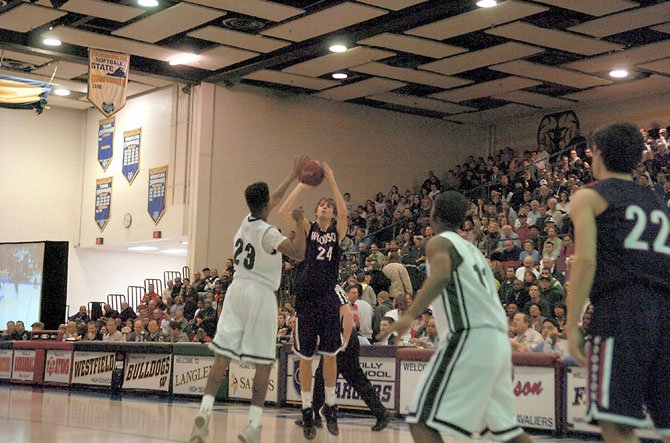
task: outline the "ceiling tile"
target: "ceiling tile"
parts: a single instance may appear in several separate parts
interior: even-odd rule
[[[229,29],[226,29],[215,26],[207,26],[189,33],[188,36],[210,41],[226,45],[263,53],[271,52],[289,45],[291,43],[259,35],[250,34]]]
[[[438,74],[406,68],[391,66],[377,62],[374,62],[350,68],[351,71],[359,72],[375,76],[388,78],[447,89],[465,85],[473,83],[472,81],[455,77],[445,76]]]
[[[356,0],[361,3],[365,3],[371,5],[395,11],[401,10],[411,6],[426,2],[428,0]]]
[[[539,27],[528,23],[520,22],[516,22],[502,26],[486,31],[486,33],[541,46],[584,55],[594,55],[617,50],[623,49],[622,45],[557,30]]]
[[[151,75],[144,73],[138,73],[131,69],[128,77],[130,81],[138,82],[157,87],[163,87],[175,83],[175,82],[157,77],[158,76]]]
[[[181,55],[184,53],[172,49],[155,45],[135,41],[119,37],[109,36],[81,30],[65,27],[58,27],[46,33],[42,36],[47,37],[57,38],[66,43],[86,47],[90,47],[119,52],[127,53],[153,59],[164,61],[168,61]]]
[[[272,70],[260,70],[244,76],[243,79],[247,79],[279,84],[316,90],[321,90],[339,85],[338,81],[316,78],[303,76]]]
[[[71,99],[54,95],[50,95],[48,98],[47,106],[54,107],[62,107],[69,108],[78,109],[82,110],[90,108],[93,106],[90,102],[86,101]]]
[[[480,50],[458,55],[418,66],[421,69],[428,70],[448,75],[455,74],[494,64],[517,59],[533,55],[544,52],[544,49],[519,43],[510,42]]]
[[[613,102],[638,97],[662,93],[666,93],[670,88],[670,78],[659,75],[653,75],[647,78],[639,80],[599,87],[588,90],[566,95],[563,97],[581,102],[592,101],[596,101],[599,103]]]
[[[625,0],[535,0],[538,2],[560,7],[566,9],[572,10],[594,16],[602,16],[610,14],[639,6],[639,4],[633,1]]]
[[[396,54],[388,51],[362,47],[357,47],[342,53],[333,53],[306,61],[289,67],[282,70],[284,72],[307,76],[316,77],[342,69],[360,65],[373,61],[383,59],[394,56]]]
[[[443,40],[460,35],[466,34],[543,12],[547,11],[549,8],[511,0],[507,0],[500,4],[494,8],[481,8],[411,29],[405,32],[407,34],[439,40]]]
[[[27,3],[23,3],[1,14],[0,15],[0,28],[18,32],[28,32],[34,29],[50,22],[67,14],[66,12]]]
[[[613,81],[597,77],[556,67],[539,64],[521,60],[514,61],[490,67],[489,69],[516,75],[555,83],[581,89],[610,84]]]
[[[541,82],[512,76],[496,80],[481,83],[453,90],[440,92],[429,96],[433,98],[455,102],[461,102],[477,98],[490,97],[494,95],[535,86],[541,84]]]
[[[297,8],[272,1],[262,0],[189,0],[191,3],[195,3],[227,11],[234,12],[275,22],[279,22],[301,14],[305,13],[304,9]]]
[[[670,22],[666,23],[664,23],[660,25],[652,27],[651,29],[656,31],[670,34]]]
[[[576,104],[572,101],[527,91],[520,90],[518,91],[512,91],[504,94],[492,96],[493,98],[523,104],[544,108],[550,108],[569,107]]]
[[[185,65],[203,69],[207,69],[213,71],[253,58],[259,55],[259,53],[225,46],[219,46],[214,48],[198,53],[198,59],[191,63],[185,63]]]
[[[173,35],[178,34],[225,15],[225,12],[184,2],[163,10],[112,32],[113,35],[131,38],[137,40],[154,43]]]
[[[382,33],[369,38],[357,41],[358,44],[385,48],[439,59],[465,52],[467,52],[467,49],[446,44],[427,39],[399,34],[387,33]]]
[[[71,91],[85,93],[87,90],[87,84],[83,82],[79,82],[70,80],[60,79],[54,79],[53,84],[55,86],[59,86],[70,90]],[[21,72],[21,77],[26,79],[39,81],[47,83],[51,81],[51,75],[40,75],[29,73]],[[17,72],[5,69],[0,69],[0,74],[8,75],[10,76],[17,75]]]
[[[657,5],[645,7],[619,13],[596,19],[568,28],[571,31],[589,35],[596,37],[603,37],[666,22],[670,13],[670,2],[666,1]]]
[[[320,11],[279,25],[262,32],[261,34],[296,42],[302,41],[331,32],[387,14],[388,11],[360,4],[349,2],[345,2]]]
[[[144,9],[114,3],[100,0],[68,0],[60,9],[67,11],[89,16],[98,17],[118,22],[126,22],[145,13]]]
[[[509,104],[496,108],[490,109],[483,111],[456,115],[447,117],[447,120],[451,121],[455,121],[467,124],[482,123],[480,122],[490,121],[507,120],[511,117],[529,115],[539,112],[538,108],[517,104]]]
[[[42,65],[51,61],[51,59],[44,57],[12,51],[5,49],[0,49],[0,58],[9,59],[20,61],[31,64],[37,66]]]
[[[63,61],[55,61],[51,63],[31,72],[33,73],[51,76],[56,69],[56,78],[72,79],[88,73],[88,66],[85,64],[79,64]]]
[[[366,97],[368,99],[403,106],[428,110],[449,114],[456,114],[476,110],[476,108],[469,107],[446,102],[444,101],[410,95],[388,92],[384,93],[371,95]]]
[[[670,57],[670,39],[667,40],[642,46],[624,51],[611,54],[594,57],[569,63],[563,66],[568,68],[590,73],[607,72],[618,67],[628,67],[643,63],[668,57]]]
[[[405,86],[405,83],[397,81],[373,77],[369,79],[364,80],[354,83],[329,89],[321,92],[315,95],[320,97],[338,101],[344,101],[392,90]]]
[[[646,70],[665,74],[670,76],[670,58],[660,60],[644,64],[637,65],[636,67]]]
[[[155,87],[150,85],[129,81],[127,87],[127,94],[129,97],[149,91],[155,89]]]

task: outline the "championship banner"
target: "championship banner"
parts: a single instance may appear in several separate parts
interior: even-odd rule
[[[252,397],[252,389],[255,370],[254,365],[232,360],[229,367],[228,384],[229,382],[228,398],[234,400],[238,399],[251,401]],[[268,384],[268,388],[266,397],[266,401],[273,403],[277,403],[278,399],[278,385],[277,381],[278,375],[278,366],[276,360],[272,365]]]
[[[74,356],[72,376],[72,384],[78,384],[93,385],[111,387],[112,372],[115,365],[115,352],[91,352],[75,351]]]
[[[34,370],[35,366],[36,350],[18,350],[14,350],[13,366],[12,371],[12,380],[25,381],[34,381]]]
[[[204,395],[208,375],[216,357],[210,356],[174,355],[173,378],[173,393],[187,395]]]
[[[0,350],[0,379],[10,379],[12,370],[12,361],[13,357],[12,350]]]
[[[534,367],[514,366],[513,373],[513,392],[516,399],[515,405],[518,423],[525,428],[552,430],[557,430],[556,415],[555,388],[555,369],[551,367]]]
[[[95,215],[95,221],[99,227],[100,231],[104,231],[111,217],[111,203],[112,183],[113,177],[107,177],[109,178],[97,179],[96,182],[96,192]]]
[[[124,132],[122,174],[131,185],[139,172],[140,152],[141,128]]]
[[[72,365],[72,356],[73,352],[70,350],[47,350],[45,367],[44,382],[53,383],[66,384],[70,384],[70,376]]]
[[[135,389],[168,392],[170,383],[169,382],[172,358],[171,354],[150,354],[128,353],[125,368],[123,383],[123,389]]]
[[[113,144],[115,120],[113,117],[109,119],[104,119],[99,121],[98,140],[98,161],[105,172],[111,162],[113,155]]]
[[[166,209],[166,190],[168,166],[154,168],[149,170],[148,189],[148,211],[155,224],[158,224]]]
[[[123,108],[126,102],[126,97],[130,57],[128,54],[124,54],[94,49],[89,49],[88,98],[89,101],[101,112],[106,116],[110,117]]]

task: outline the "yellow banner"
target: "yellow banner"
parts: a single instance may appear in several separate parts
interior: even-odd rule
[[[102,113],[106,116],[110,117],[123,108],[126,102],[127,86],[130,56],[129,55],[94,49],[89,49],[88,100]]]

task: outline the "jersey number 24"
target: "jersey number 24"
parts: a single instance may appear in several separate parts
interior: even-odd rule
[[[250,243],[245,246],[242,239],[237,239],[235,243],[234,264],[239,265],[240,260],[239,256],[244,252],[245,256],[243,260],[243,265],[245,268],[250,270],[253,269],[255,261],[255,248]]]

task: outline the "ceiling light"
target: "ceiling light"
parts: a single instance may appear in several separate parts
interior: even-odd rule
[[[348,78],[348,75],[346,73],[342,73],[338,72],[339,73],[333,73],[332,76],[335,79],[344,79]]]
[[[622,69],[617,69],[610,71],[609,75],[613,78],[626,78],[629,74],[628,70]]]
[[[170,66],[171,65],[176,65],[192,63],[198,59],[198,55],[191,53],[187,53],[189,54],[184,54],[177,57],[169,61]]]
[[[477,1],[476,5],[483,8],[487,8],[494,7],[497,5],[497,1],[495,0],[480,0],[478,1]]]
[[[62,88],[58,88],[54,90],[54,94],[58,96],[66,96],[70,95],[70,91],[67,89]]]
[[[59,40],[54,38],[44,38],[43,40],[43,44],[49,46],[59,46],[63,43]]]
[[[132,251],[150,251],[159,249],[157,247],[143,246],[135,246],[133,247],[128,247],[127,250]]]
[[[346,45],[342,44],[334,44],[329,47],[329,49],[331,52],[338,53],[346,52],[348,48],[347,47]]]
[[[161,251],[161,252],[167,254],[186,254],[188,250],[184,249],[166,249]]]
[[[159,5],[159,2],[156,0],[138,0],[137,2],[140,6],[151,7],[155,7]]]
[[[187,245],[188,245],[188,241],[180,241],[180,244]]]

